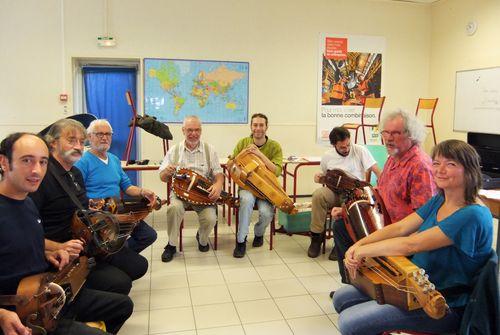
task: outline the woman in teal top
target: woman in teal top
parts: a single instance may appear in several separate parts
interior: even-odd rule
[[[481,186],[481,175],[478,154],[469,144],[458,140],[448,140],[437,145],[432,151],[434,180],[440,192],[419,209],[402,220],[386,227],[356,242],[346,253],[345,265],[351,276],[354,276],[364,257],[400,255],[410,256],[413,263],[426,270],[430,281],[436,285],[436,289],[444,294],[450,309],[442,319],[436,320],[427,316],[423,310],[405,311],[388,304],[380,305],[351,285],[344,286],[334,294],[334,307],[339,313],[339,327],[342,334],[376,334],[392,330],[420,331],[439,334],[456,332],[459,326],[462,313],[468,299],[468,293],[463,289],[457,294],[446,294],[458,287],[462,288],[470,286],[473,278],[486,263],[491,249],[493,230],[491,213],[478,198],[478,192]]]

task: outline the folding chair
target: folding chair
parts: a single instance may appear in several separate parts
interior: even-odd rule
[[[437,144],[434,125],[434,116],[436,108],[438,102],[438,98],[427,99],[419,98],[417,106],[415,116],[416,114],[417,118],[420,111],[422,117],[422,112],[426,112],[431,113],[429,114],[424,122],[425,127],[431,128],[432,130],[433,138],[435,146]]]
[[[359,128],[362,128],[364,144],[367,144],[366,137],[365,127],[375,128],[379,126],[381,113],[385,101],[385,97],[381,97],[379,98],[366,98],[363,106],[361,116],[360,123],[348,123],[341,125],[345,128],[351,130],[355,130],[355,139],[354,143],[357,143],[358,132]],[[365,122],[365,119],[367,119],[367,115],[374,116],[374,118],[370,117],[370,120],[376,120],[376,124],[374,121]]]

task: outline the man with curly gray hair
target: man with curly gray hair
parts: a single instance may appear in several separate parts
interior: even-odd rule
[[[431,173],[432,163],[431,158],[419,147],[425,138],[426,133],[423,124],[414,116],[400,109],[397,110],[385,115],[380,125],[381,132],[389,157],[378,180],[378,190],[392,222],[396,222],[404,218],[420,207],[436,193],[436,188]],[[344,255],[348,248],[354,243],[347,232],[344,222],[340,220],[334,224],[334,238],[339,261],[339,267],[343,282],[347,282],[345,275],[343,263]]]

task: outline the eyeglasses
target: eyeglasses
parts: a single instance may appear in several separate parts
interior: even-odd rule
[[[74,185],[77,192],[80,192],[82,188],[81,187],[75,179],[75,178],[72,172],[71,171],[67,171],[68,176],[70,177],[73,184]]]
[[[384,137],[390,137],[388,136],[394,137],[398,137],[402,135],[404,133],[400,131],[387,131],[385,130],[381,132],[381,135]]]
[[[69,144],[74,146],[78,144],[84,147],[85,139],[81,139],[73,136],[70,137],[64,137],[65,139]]]
[[[96,136],[100,139],[101,139],[105,136],[107,137],[111,137],[113,133],[111,132],[99,132],[95,133],[92,133]]]
[[[199,133],[201,132],[201,128],[187,128],[185,129],[187,133]]]

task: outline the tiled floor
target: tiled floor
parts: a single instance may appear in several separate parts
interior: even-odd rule
[[[231,257],[235,241],[234,226],[228,227],[223,217],[219,219],[218,250],[202,253],[198,251],[195,236],[197,229],[197,218],[195,213],[186,213],[184,233],[184,253],[177,253],[171,263],[162,263],[160,259],[166,240],[166,216],[163,210],[151,216],[148,221],[158,230],[158,241],[142,253],[150,262],[149,273],[135,283],[130,295],[135,305],[134,313],[121,330],[119,334],[130,335],[161,334],[235,335],[242,334],[316,334],[339,334],[336,325],[338,315],[333,310],[328,293],[340,286],[337,264],[328,260],[329,247],[326,254],[314,259],[306,257],[310,238],[298,235],[290,236],[276,234],[274,249],[270,252],[267,231],[264,247],[256,248],[251,247],[252,233],[247,244],[247,255],[241,259]]]

